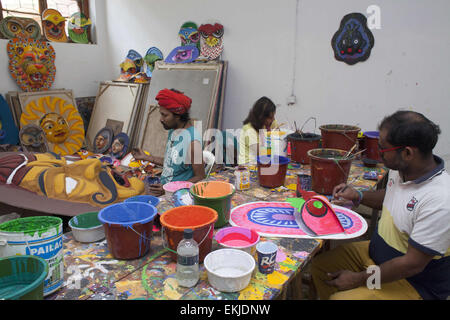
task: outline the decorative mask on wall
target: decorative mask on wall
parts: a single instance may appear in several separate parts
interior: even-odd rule
[[[122,81],[127,82],[132,79],[132,77],[140,72],[143,65],[144,61],[142,57],[137,51],[133,50],[129,50],[129,51],[125,59],[120,65],[121,70],[121,74],[118,80],[118,81]]]
[[[11,16],[5,18],[0,21],[0,31],[5,37],[9,39],[18,38],[28,38],[39,39],[41,35],[41,29],[38,23],[34,19]]]
[[[112,143],[110,155],[119,160],[123,158],[126,154],[128,150],[129,144],[129,139],[128,135],[122,132],[115,136]]]
[[[174,49],[172,51],[165,60],[166,63],[189,63],[194,61],[198,58],[199,54],[199,49],[195,46],[189,45],[191,46],[181,46],[177,47]]]
[[[159,49],[155,47],[150,47],[152,48],[149,48],[144,58],[144,62],[145,61],[147,66],[146,71],[146,73],[147,77],[151,78],[152,77],[152,73],[154,69],[156,61],[163,60],[164,60],[163,54]]]
[[[27,104],[21,116],[20,124],[22,128],[30,124],[39,125],[44,131],[49,147],[49,151],[53,152],[62,156],[67,155],[71,155],[80,150],[83,144],[85,134],[83,121],[75,106],[59,97],[44,96],[32,101]]]
[[[25,151],[31,152],[42,153],[47,153],[49,150],[46,138],[45,133],[41,127],[34,124],[30,124],[23,127],[20,131],[19,136],[21,144]]]
[[[198,29],[198,25],[193,22],[185,22],[181,27],[179,32],[179,36],[181,41],[181,46],[192,45],[196,46],[200,51],[200,39]]]
[[[93,145],[93,150],[95,154],[105,154],[110,148],[111,147],[114,135],[112,129],[108,128],[109,127],[104,127],[99,131],[95,137]]]
[[[46,9],[42,14],[43,31],[45,36],[49,41],[60,42],[67,42],[67,37],[65,29],[65,19],[60,12],[54,9]]]
[[[68,21],[68,30],[69,36],[72,41],[76,43],[87,44],[89,43],[88,32],[89,28],[92,23],[90,19],[86,17],[83,13],[77,12],[72,15]]]
[[[371,51],[374,45],[374,38],[372,33],[367,26],[367,19],[362,13],[352,13],[345,15],[341,21],[339,30],[334,35],[331,42],[332,48],[333,48],[336,60],[345,62],[350,65],[356,64],[358,62],[364,61],[368,59],[371,53]]]
[[[56,69],[54,62],[55,58],[55,51],[51,45],[48,42],[36,40],[29,38],[15,38],[8,41],[7,50],[9,61],[9,69],[10,73],[19,86],[24,91],[37,91],[48,90],[52,85],[55,79]]]
[[[219,58],[223,50],[223,41],[224,29],[223,25],[218,23],[213,24],[204,24],[199,27],[198,30],[200,34],[200,48],[201,48],[200,52],[201,56],[209,60],[215,60]]]

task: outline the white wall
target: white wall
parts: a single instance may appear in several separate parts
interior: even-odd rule
[[[95,0],[90,2],[92,19],[95,23],[93,33],[97,39],[97,43],[88,45],[80,44],[50,42],[56,53],[55,63],[56,67],[56,76],[52,88],[59,88],[72,89],[74,93],[75,97],[96,96],[100,82],[106,80],[110,80],[113,75],[109,61],[111,61],[109,46],[106,27],[105,4],[106,0]],[[9,91],[21,91],[9,73],[8,68],[9,62],[6,49],[8,40],[0,39],[0,94],[5,94]]]

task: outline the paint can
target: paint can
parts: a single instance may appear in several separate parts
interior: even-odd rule
[[[243,166],[239,166],[235,171],[235,188],[238,190],[246,190],[250,188],[250,174],[249,170],[245,167]]]
[[[311,187],[312,179],[311,175],[303,174],[298,174],[297,177],[297,190],[310,191],[311,191]]]
[[[0,225],[0,257],[30,255],[37,256],[46,260],[49,268],[47,276],[44,281],[44,297],[56,291],[63,285],[64,279],[63,242],[62,238],[63,230],[62,219],[50,216],[39,216],[37,217],[20,218],[6,222]]]
[[[266,131],[264,138],[265,139],[264,143],[260,148],[260,155],[270,155],[287,157],[287,150],[288,146],[287,137],[287,133],[283,131],[274,130],[276,131]]]

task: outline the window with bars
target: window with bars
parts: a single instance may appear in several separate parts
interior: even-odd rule
[[[13,16],[31,18],[38,22],[42,29],[42,12],[47,9],[57,9],[67,21],[71,15],[77,12],[82,12],[89,19],[89,0],[0,0],[0,20],[6,17]],[[0,32],[0,37],[3,37],[1,33]],[[66,24],[66,30],[67,28],[67,22]]]

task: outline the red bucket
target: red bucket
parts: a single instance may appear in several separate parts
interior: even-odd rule
[[[287,171],[287,168],[290,161],[287,157],[272,155],[274,156],[263,156],[257,157],[258,169],[258,177],[260,185],[264,187],[271,188],[276,188],[284,185]]]
[[[287,136],[287,138],[291,145],[291,160],[303,164],[310,164],[310,160],[307,154],[308,150],[319,148],[321,136],[316,134],[310,133],[304,133],[300,134],[298,133],[294,133]]]
[[[364,132],[365,142],[364,144],[365,146],[366,151],[364,152],[366,157],[369,159],[374,160],[381,162],[382,160],[380,156],[378,145],[379,139],[379,132],[377,131],[370,131],[368,132]]]
[[[361,129],[357,126],[334,124],[319,126],[322,134],[322,148],[338,149],[348,151],[357,143],[358,134]]]

